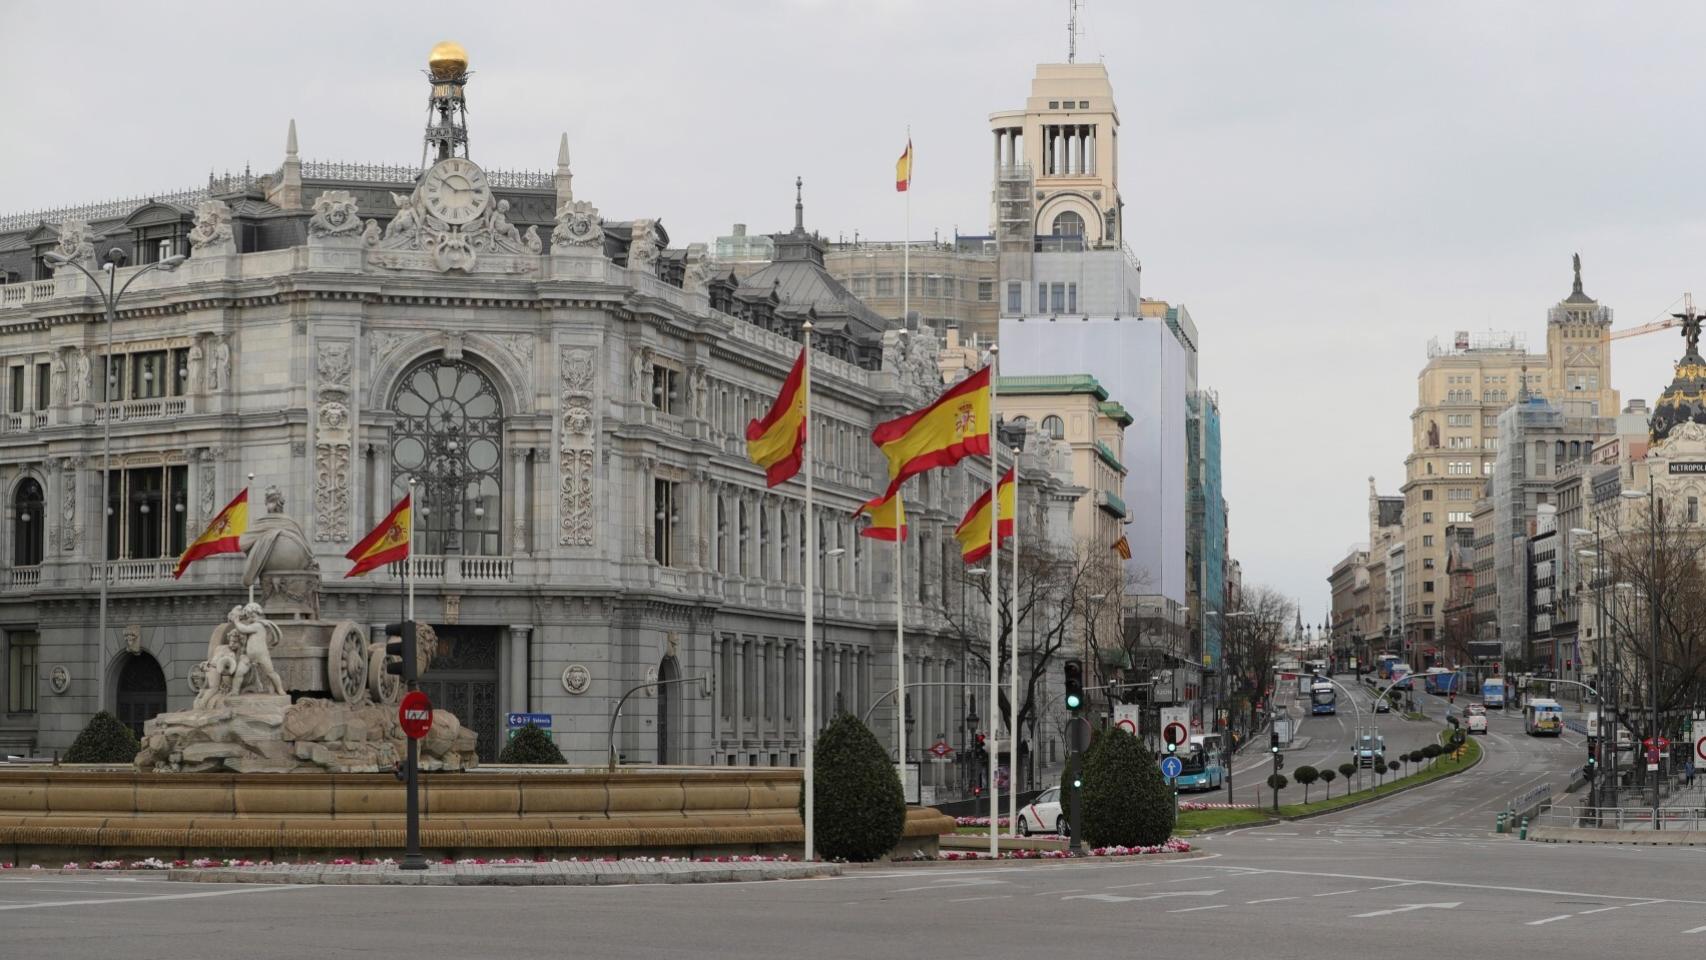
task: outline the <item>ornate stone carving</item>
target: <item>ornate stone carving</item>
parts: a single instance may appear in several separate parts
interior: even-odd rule
[[[83,463],[82,458],[67,458],[62,461],[61,484],[62,495],[60,536],[63,550],[68,555],[75,553],[80,538],[76,515],[77,493],[77,478]]]
[[[68,219],[61,222],[58,227],[59,241],[54,251],[72,261],[78,262],[91,271],[95,269],[95,243],[105,239],[105,235],[97,234],[86,221],[79,219]],[[64,267],[75,274],[75,269],[68,264]]]
[[[690,372],[687,384],[689,404],[696,418],[704,421],[707,417],[709,394],[709,370],[705,364],[696,364]]]
[[[232,215],[229,206],[222,200],[210,199],[197,204],[193,226],[188,235],[192,250],[192,256],[234,254],[236,250],[232,228]]]
[[[350,478],[352,439],[351,415],[347,402],[350,396],[353,345],[349,340],[317,340],[315,365],[318,378],[314,468],[315,538],[317,542],[340,543],[350,538]]]
[[[532,334],[488,334],[487,337],[512,355],[523,368],[531,369],[533,361],[535,338]]]
[[[358,203],[349,191],[333,190],[323,192],[313,203],[314,212],[308,223],[308,233],[310,241],[338,238],[351,238],[363,232],[364,226],[358,215]]]
[[[650,347],[642,347],[632,352],[631,363],[631,387],[635,403],[644,403],[648,400],[646,393],[650,381],[653,353]]]
[[[349,538],[349,499],[348,478],[350,463],[350,445],[346,443],[321,443],[316,446],[315,479],[315,498],[317,517],[315,541],[340,543]]]
[[[687,248],[683,278],[683,290],[690,293],[697,293],[705,291],[713,266],[708,253],[707,245],[703,243],[691,243]]]
[[[554,251],[565,251],[578,247],[601,247],[603,240],[602,222],[597,209],[589,203],[582,200],[564,204],[558,211],[550,239]]]
[[[596,391],[596,353],[590,348],[564,347],[560,350],[561,403],[562,417],[560,425],[561,527],[559,544],[569,546],[592,546],[595,541],[596,521],[595,517],[596,421],[594,410]]]
[[[141,633],[141,626],[133,623],[126,626],[122,632],[124,651],[129,654],[136,655],[142,653]]]
[[[369,255],[369,264],[397,269],[473,270],[482,254],[532,257],[535,252],[507,216],[510,208],[507,199],[485,204],[477,216],[465,223],[453,223],[434,213],[418,185],[411,194],[391,194],[398,211]],[[536,263],[499,265],[497,269],[531,273],[538,269]]]
[[[285,499],[275,486],[269,486],[265,494],[266,513],[251,520],[247,531],[239,537],[239,546],[247,556],[242,581],[246,585],[267,584],[271,577],[297,575],[311,579],[310,589],[301,603],[267,603],[267,613],[304,613],[318,615],[319,568],[307,539],[296,521],[283,513]],[[291,600],[287,595],[280,595],[280,600]]]
[[[369,247],[375,247],[381,242],[382,238],[381,230],[376,220],[370,219],[365,222],[361,237],[364,244]]]
[[[628,256],[628,268],[654,273],[660,252],[660,244],[655,221],[647,218],[633,221]]]
[[[201,499],[200,504],[200,524],[205,525],[214,514],[217,479],[216,467],[219,451],[214,448],[206,448],[200,452],[201,467],[200,488]]]
[[[543,241],[539,234],[538,229],[536,225],[530,225],[523,236],[523,243],[529,251],[537,255],[543,253]]]
[[[378,368],[386,358],[396,350],[411,334],[399,333],[382,330],[371,330],[368,334],[368,339],[371,346],[370,370]]]

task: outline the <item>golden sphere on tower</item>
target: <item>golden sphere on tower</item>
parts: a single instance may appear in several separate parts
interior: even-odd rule
[[[428,63],[430,77],[435,80],[448,80],[457,78],[466,73],[468,62],[466,51],[458,42],[448,40],[440,42],[434,46],[429,54]]]

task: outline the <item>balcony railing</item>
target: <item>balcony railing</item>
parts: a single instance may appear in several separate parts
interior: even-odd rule
[[[110,416],[115,423],[159,420],[183,415],[187,408],[187,399],[182,397],[133,400],[99,405],[95,407],[94,418],[95,423],[102,423]]]
[[[9,589],[21,589],[38,587],[41,581],[41,566],[16,566],[9,569],[6,584]]]
[[[514,582],[515,558],[510,556],[438,555],[417,555],[415,559],[415,575],[418,580],[438,582],[499,583]],[[387,570],[394,577],[403,578],[407,562],[389,564]]]
[[[172,558],[159,558],[155,559],[120,560],[89,564],[89,582],[100,583],[103,569],[107,570],[108,584],[124,584],[145,583],[171,579],[177,561]]]

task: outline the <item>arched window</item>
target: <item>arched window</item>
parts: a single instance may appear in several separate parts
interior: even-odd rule
[[[1085,234],[1085,224],[1083,218],[1076,212],[1068,210],[1061,213],[1055,217],[1052,227],[1052,235],[1057,236],[1069,236],[1080,237]]]
[[[14,497],[14,566],[37,566],[43,562],[45,521],[43,514],[44,498],[40,484],[34,478],[25,478],[17,487]]]
[[[408,494],[410,477],[415,478],[420,550],[425,554],[501,554],[503,501],[501,452],[503,427],[502,402],[493,383],[481,370],[463,361],[432,357],[404,374],[393,393],[389,407],[396,416],[392,446],[393,500]]]
[[[1063,440],[1065,432],[1063,420],[1059,416],[1051,415],[1044,418],[1042,425],[1042,431],[1045,436],[1055,440]]]
[[[726,500],[719,495],[716,499],[716,569],[718,573],[727,575],[728,569],[729,533],[726,512]]]

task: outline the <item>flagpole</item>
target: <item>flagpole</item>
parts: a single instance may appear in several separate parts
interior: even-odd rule
[[[808,320],[801,327],[803,356],[801,386],[805,393],[804,414],[806,426],[802,460],[805,477],[805,511],[808,545],[804,574],[804,668],[801,673],[804,684],[802,730],[804,766],[803,773],[803,795],[804,859],[809,862],[815,857],[814,808],[815,681],[817,670],[814,636],[814,572],[818,562],[818,543],[815,519],[811,427],[811,374],[810,345],[813,326]]]
[[[1013,447],[1013,464],[1014,514],[1013,519],[1011,588],[1009,600],[1011,610],[1012,654],[1010,662],[1009,697],[1012,722],[1011,737],[1012,741],[1008,801],[1010,829],[1017,830],[1018,738],[1019,734],[1018,701],[1019,575],[1019,536],[1020,514],[1018,498],[1020,490],[1017,466],[1020,448]],[[999,503],[996,514],[999,527]]]
[[[404,619],[412,621],[415,616],[415,574],[416,558],[415,539],[418,525],[415,521],[417,506],[414,496],[417,480],[413,477],[409,478],[410,495],[410,540],[405,573],[407,599]]]
[[[251,582],[248,586],[248,595],[247,602],[252,605],[255,601],[255,584]],[[247,482],[246,491],[252,491],[253,483],[255,476],[252,472],[247,474]]]
[[[989,586],[990,590],[989,629],[990,654],[989,661],[989,690],[990,742],[988,769],[990,802],[989,852],[992,857],[999,857],[999,789],[996,774],[1000,752],[999,676],[1000,672],[999,643],[1000,626],[999,617],[999,462],[995,419],[996,415],[998,346],[992,344],[990,351],[988,446],[990,469],[990,502],[991,506]]]
[[[903,790],[905,786],[906,713],[905,708],[906,696],[904,640],[904,595],[902,586],[904,565],[903,537],[897,524],[895,539],[896,633],[897,694],[896,703],[896,716],[897,764]]]

